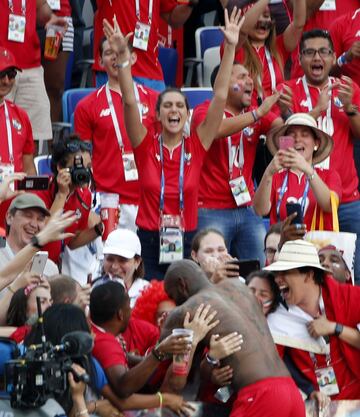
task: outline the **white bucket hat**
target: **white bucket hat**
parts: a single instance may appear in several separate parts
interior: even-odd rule
[[[141,256],[141,244],[137,234],[130,230],[126,229],[116,229],[108,235],[107,239],[105,242],[103,251],[104,255],[108,254],[117,255],[125,258],[130,259],[137,255]]]
[[[279,137],[286,135],[286,132],[289,126],[304,126],[309,127],[313,131],[315,136],[319,141],[320,143],[317,150],[313,154],[313,161],[312,161],[314,165],[319,163],[327,158],[331,152],[333,147],[333,139],[326,133],[318,128],[316,120],[310,115],[305,113],[295,113],[287,119],[284,125],[274,130],[269,132],[266,139],[266,143],[269,150],[273,156],[279,149]]]
[[[311,243],[303,240],[286,241],[279,254],[277,261],[268,266],[262,269],[269,271],[285,271],[302,267],[311,267],[326,271],[326,269],[321,266],[317,250],[315,246]]]

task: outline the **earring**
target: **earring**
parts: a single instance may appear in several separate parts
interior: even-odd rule
[[[316,144],[314,147],[314,151],[317,151],[318,150],[318,146]]]

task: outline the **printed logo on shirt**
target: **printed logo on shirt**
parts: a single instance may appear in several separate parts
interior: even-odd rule
[[[342,108],[343,106],[343,104],[339,98],[340,97],[334,97],[334,105],[339,108]]]
[[[145,104],[141,104],[141,111],[143,116],[147,114],[149,111],[149,107]]]
[[[77,220],[80,220],[82,216],[81,211],[78,207],[75,212],[75,217],[76,215]]]
[[[249,126],[245,128],[244,127],[243,131],[245,135],[246,136],[248,141],[251,141],[252,139],[251,137],[254,133],[254,128],[253,128]]]
[[[184,158],[187,164],[189,165],[192,157],[192,154],[190,153],[185,153]]]
[[[309,108],[309,104],[308,104],[307,100],[302,100],[300,104],[300,106]]]
[[[105,117],[110,115],[111,113],[109,108],[105,109],[102,109],[100,113],[100,117]]]
[[[12,119],[12,124],[14,128],[15,129],[19,132],[21,131],[22,127],[21,123],[17,120],[16,119]]]

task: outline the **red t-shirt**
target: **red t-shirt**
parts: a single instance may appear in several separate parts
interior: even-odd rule
[[[149,322],[131,317],[125,332],[122,333],[122,336],[126,344],[127,351],[130,353],[134,353],[138,355],[144,356],[148,350],[153,348],[156,344],[159,338],[160,334],[159,329],[155,326]]]
[[[17,42],[8,40],[8,27],[10,10],[8,0],[0,0],[0,46],[7,48],[14,54],[18,66],[23,69],[33,68],[41,65],[41,53],[39,39],[36,30],[36,0],[26,0],[26,9],[25,16],[26,20],[25,31],[25,36],[24,43]],[[22,16],[21,6],[22,2],[21,0],[13,0],[13,14]]]
[[[254,52],[257,53],[260,62],[263,69],[262,78],[262,84],[264,98],[272,94],[272,88],[270,71],[265,52],[265,47],[263,46],[258,49],[253,47]],[[285,48],[284,42],[283,35],[279,35],[276,39],[276,47],[280,57],[282,61],[282,67],[284,67],[285,63],[288,58],[290,54]],[[275,86],[280,83],[284,80],[283,72],[280,65],[274,57],[272,57],[272,61],[274,69],[275,75]],[[245,59],[245,52],[244,48],[241,48],[236,51],[235,57],[235,61],[243,63]],[[257,100],[258,92],[254,88],[252,103],[256,106]],[[224,44],[221,47],[221,57],[223,53]]]
[[[153,0],[153,8],[150,33],[147,52],[136,48],[134,50],[137,55],[137,61],[132,67],[132,76],[141,77],[158,80],[163,80],[163,75],[161,66],[158,60],[158,34],[160,15],[164,13],[169,13],[176,7],[177,3],[175,0]],[[121,31],[125,34],[135,31],[135,26],[138,21],[136,14],[135,0],[117,1],[101,0],[97,0],[97,12],[94,18],[94,69],[99,71],[103,70],[99,63],[99,54],[98,50],[100,41],[103,36],[103,19],[105,18],[112,23],[113,16],[116,15]],[[148,24],[149,8],[149,1],[140,0],[140,19],[141,23]]]
[[[155,231],[159,229],[160,188],[161,174],[160,149],[159,136],[154,125],[148,131],[146,136],[142,142],[134,151],[136,162],[139,172],[140,196],[139,209],[136,222],[139,228]],[[184,188],[184,227],[186,231],[191,231],[196,229],[197,225],[197,213],[199,182],[201,170],[206,153],[206,151],[195,131],[192,131],[190,137],[185,138]],[[164,214],[180,215],[179,194],[179,179],[181,148],[180,144],[170,152],[165,146],[163,146],[165,185]]]
[[[229,185],[230,176],[229,167],[229,151],[228,138],[215,139],[206,156],[200,178],[199,201],[199,207],[215,209],[228,209],[237,208],[237,206]],[[238,165],[239,155],[239,148],[241,132],[235,134],[231,136],[231,145],[233,158],[233,169],[231,179],[233,179],[243,175],[252,198],[254,194],[254,186],[252,176],[252,172],[256,154],[256,150],[260,135],[266,133],[270,128],[272,123],[277,117],[272,113],[270,113],[243,130],[244,166],[241,173]],[[206,101],[195,108],[192,118],[192,129],[196,129],[206,116],[210,101]],[[226,118],[230,118],[234,115],[227,111],[225,111]],[[251,205],[253,203],[249,202],[243,206]],[[245,111],[251,111],[251,107]]]
[[[358,178],[353,155],[353,140],[348,116],[344,112],[342,104],[338,97],[338,88],[332,89],[332,98],[331,113],[334,125],[334,132],[333,137],[334,143],[334,147],[330,156],[330,169],[337,171],[341,179],[343,188],[341,202],[344,203],[355,201],[359,199],[358,184]],[[301,78],[285,82],[292,89],[293,95],[293,112],[302,112],[309,113],[309,109]],[[319,88],[308,85],[313,108],[317,103],[320,92]],[[356,83],[353,83],[354,94],[352,102],[360,108],[360,90]],[[332,83],[339,79],[331,78]],[[327,114],[323,111],[322,116]]]
[[[94,335],[95,335],[93,351],[92,352],[93,356],[97,359],[104,370],[111,367],[115,366],[120,365],[127,367],[127,362],[126,355],[120,342],[115,336],[92,324],[91,329]]]
[[[347,13],[354,12],[359,6],[359,0],[336,0],[336,10],[319,10],[311,17],[306,21],[303,32],[310,31],[310,30],[319,28],[320,29],[329,30],[334,20],[343,15]],[[299,77],[303,75],[303,71],[299,61],[299,48],[295,49],[292,54],[292,59],[291,78],[295,78]]]
[[[330,29],[331,37],[333,41],[336,55],[338,57],[351,48],[352,44],[356,41],[360,41],[360,8],[353,12],[349,13],[339,17],[339,18],[334,21]],[[360,59],[354,58],[351,63],[345,64],[342,68],[343,74],[350,77],[360,86]]]
[[[75,125],[75,130],[79,135],[82,140],[91,140],[93,145],[93,154],[92,161],[96,186],[99,191],[119,194],[121,203],[130,204],[138,204],[139,194],[139,185],[138,181],[125,181],[124,171],[121,153],[111,115],[109,105],[107,99],[105,85],[86,97],[79,102],[75,109],[74,117]],[[140,100],[142,104],[142,121],[145,125],[152,124],[155,119],[155,110],[157,97],[157,93],[150,89],[137,84]],[[126,132],[124,121],[122,101],[120,93],[110,90],[119,125],[125,152],[132,152],[131,144]]]
[[[300,177],[295,173],[287,170],[282,170],[273,176],[271,192],[271,200],[270,225],[286,218],[286,203],[301,203],[305,189],[306,177],[303,173]],[[340,176],[335,170],[326,170],[316,169],[317,173],[330,190],[334,191],[338,196],[341,201],[342,186]],[[307,226],[307,230],[310,230],[316,204],[316,199],[309,183],[309,189],[306,200],[304,211],[304,222]],[[288,182],[287,187],[281,202],[279,214],[279,220],[277,217],[277,206],[279,199],[280,191],[287,173],[288,173]],[[333,230],[332,217],[332,212],[328,213],[324,213],[324,230]],[[317,215],[317,217],[317,223],[319,220]]]
[[[64,211],[73,210],[77,217],[76,221],[66,229],[66,232],[75,233],[85,229],[88,227],[88,219],[92,201],[92,196],[90,190],[87,188],[76,188],[68,197],[64,206]],[[53,178],[48,190],[33,192],[36,194],[43,200],[47,208],[50,209],[54,201],[55,195],[55,183]],[[49,252],[49,258],[53,260],[56,264],[59,260],[59,257],[61,253],[61,241],[55,241],[57,242],[52,242],[44,246],[44,250]],[[72,238],[68,238],[63,242],[67,245]]]
[[[338,385],[341,393],[331,396],[331,400],[350,399],[360,399],[359,351],[343,341],[337,336],[330,336],[330,347],[331,365],[334,369]],[[360,288],[339,283],[331,277],[326,277],[324,286],[322,284],[322,294],[324,301],[326,318],[330,321],[337,322],[350,327],[355,328],[359,322],[360,314]],[[309,379],[316,388],[318,387],[314,370],[314,365],[310,356],[309,352],[292,348],[286,348],[298,369]],[[315,355],[319,367],[326,367],[326,359],[325,355],[319,355]]]
[[[23,109],[7,100],[6,103],[9,114],[12,136],[12,140],[14,163],[15,172],[19,172],[23,171],[23,154],[34,154],[34,143],[31,125],[28,115]],[[1,131],[0,151],[1,163],[10,163],[8,140],[4,105],[0,103],[0,133]]]

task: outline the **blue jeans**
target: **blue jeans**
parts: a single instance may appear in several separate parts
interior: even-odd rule
[[[241,207],[234,209],[198,209],[198,231],[207,228],[213,228],[222,232],[225,237],[226,244],[228,249],[231,254],[239,259],[258,259],[262,267],[265,261],[264,250],[264,238],[266,233],[262,218],[256,215],[252,207]]]
[[[355,283],[356,285],[360,285],[360,200],[354,202],[348,203],[340,204],[338,212],[339,218],[340,231],[347,232],[356,233],[357,235],[355,255],[354,271]]]
[[[145,279],[150,280],[154,279],[162,281],[169,265],[170,264],[159,264],[159,248],[160,246],[159,231],[151,231],[140,229],[138,229],[137,233],[141,243],[141,247],[142,251],[141,255],[144,262],[145,268]],[[192,240],[195,234],[195,230],[194,232],[184,232],[184,259],[188,258],[190,257]]]

